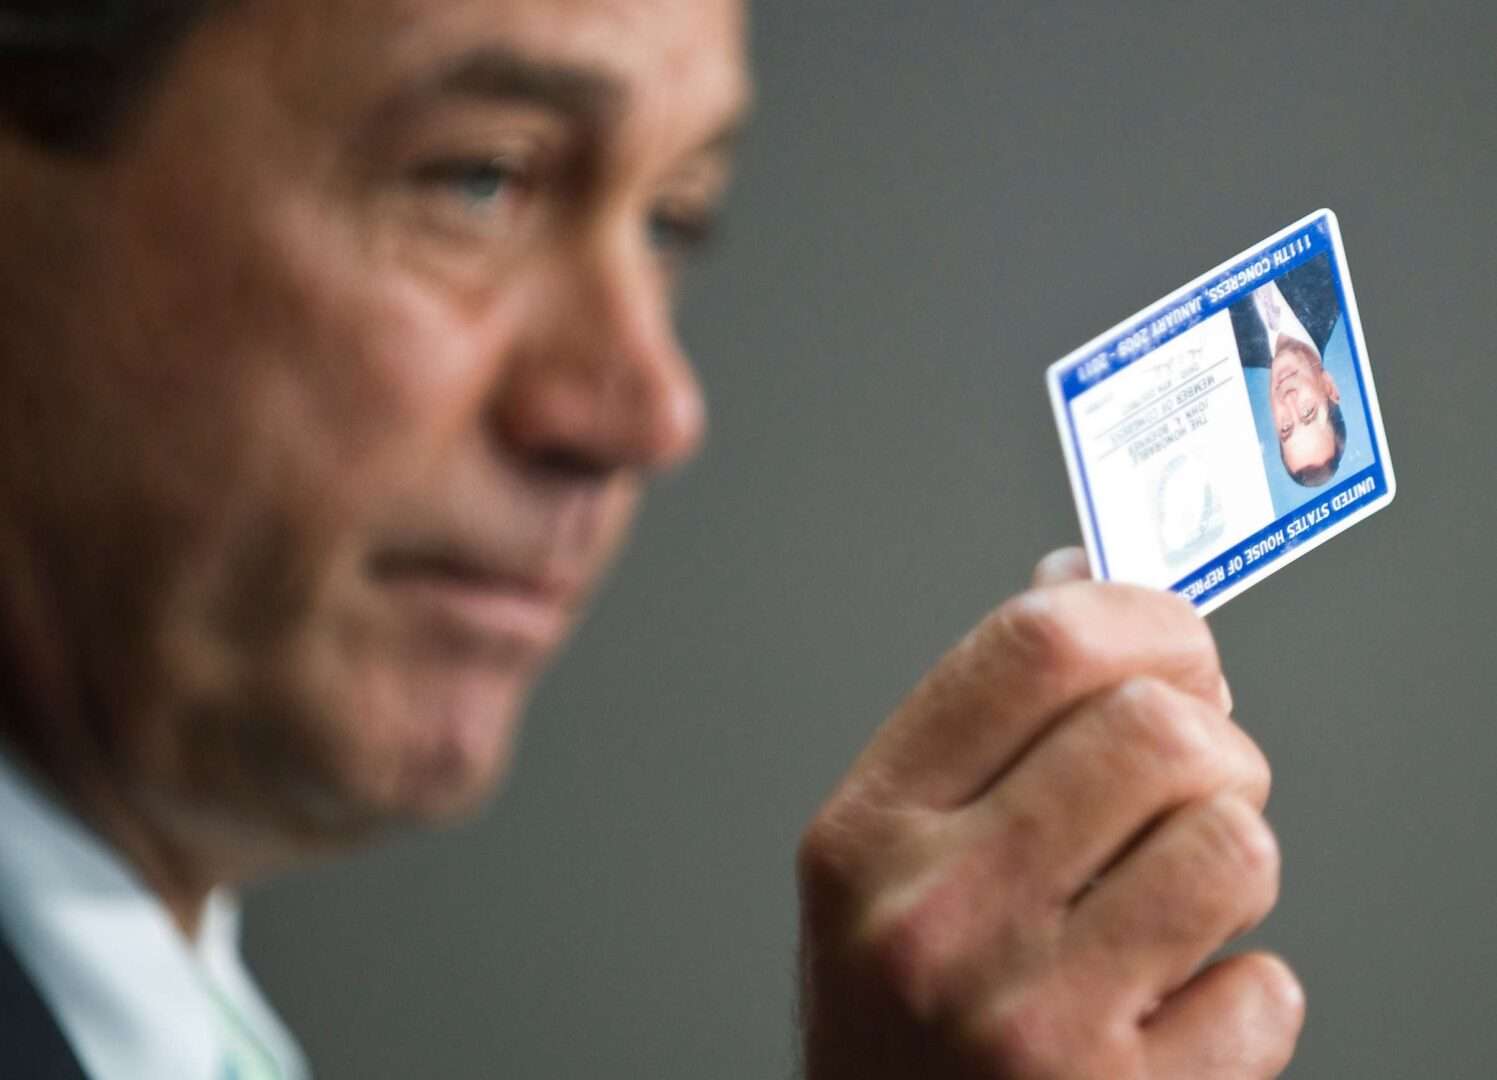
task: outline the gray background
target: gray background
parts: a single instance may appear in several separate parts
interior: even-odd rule
[[[1472,3],[1072,5],[771,0],[756,9],[761,101],[727,238],[693,287],[685,322],[716,410],[711,447],[688,472],[663,484],[600,608],[534,703],[514,781],[482,821],[443,836],[413,838],[270,886],[252,899],[250,957],[326,1077],[786,1077],[793,1069],[794,844],[802,823],[905,688],[968,626],[1024,581],[1035,557],[1078,533],[1041,375],[1048,362],[1208,267],[1322,204],[1339,211],[1401,488],[1395,505],[1212,616],[1244,720],[1277,765],[1273,816],[1287,859],[1282,905],[1258,937],[1294,959],[1312,1000],[1296,1078],[1490,1077],[1497,1057],[1497,783],[1493,615],[1497,582],[1488,565],[1494,506],[1494,181],[1497,171],[1497,4]]]

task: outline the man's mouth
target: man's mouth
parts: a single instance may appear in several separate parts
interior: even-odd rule
[[[370,578],[422,612],[470,634],[536,654],[548,653],[560,643],[570,624],[581,588],[577,579],[517,572],[475,553],[434,549],[382,552],[369,561]]]

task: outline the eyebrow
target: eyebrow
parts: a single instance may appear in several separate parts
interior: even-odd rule
[[[383,112],[399,114],[447,98],[530,104],[564,114],[576,120],[600,127],[618,113],[627,102],[628,92],[623,82],[599,68],[537,60],[502,46],[487,46],[463,54],[423,76],[419,76],[397,91]],[[701,156],[730,159],[736,155],[752,110],[750,98],[738,106],[733,115],[692,152]]]
[[[622,82],[597,68],[536,60],[500,46],[491,46],[467,52],[409,83],[395,94],[393,109],[400,112],[445,98],[473,99],[530,104],[565,114],[575,119],[600,123],[623,104],[628,94]]]

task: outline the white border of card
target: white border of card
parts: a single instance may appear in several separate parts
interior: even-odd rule
[[[1338,223],[1331,210],[1319,210],[1224,263],[1071,353],[1048,368],[1047,381],[1094,578],[1172,589],[1190,599],[1203,615],[1393,501],[1395,480]]]

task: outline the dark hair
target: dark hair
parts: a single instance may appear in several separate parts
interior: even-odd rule
[[[1290,474],[1299,485],[1310,487],[1322,486],[1331,480],[1338,469],[1344,453],[1347,435],[1345,422],[1340,404],[1335,401],[1328,402],[1327,418],[1335,436],[1335,452],[1329,461],[1317,466],[1310,466]]]
[[[0,123],[50,151],[93,155],[107,150],[135,106],[158,75],[189,28],[220,0],[0,0]]]

